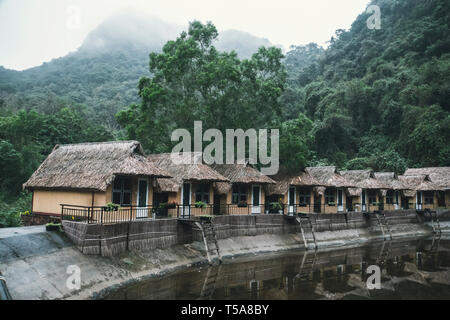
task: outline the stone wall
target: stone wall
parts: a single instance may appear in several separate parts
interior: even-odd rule
[[[39,215],[33,214],[31,215],[22,215],[21,217],[21,221],[23,226],[29,226],[44,225],[48,223],[60,223],[61,218],[56,216],[43,215]]]
[[[152,250],[158,248],[162,249],[179,244],[187,244],[196,241],[203,241],[201,232],[196,225],[187,221],[182,221],[175,219],[165,220],[140,220],[110,225],[90,225],[78,222],[64,221],[63,226],[67,235],[84,254],[97,254],[105,256],[113,256],[126,251],[137,251]],[[218,240],[240,237],[247,237],[270,234],[277,235],[299,233],[299,228],[295,218],[278,215],[248,215],[244,216],[218,216],[214,218],[214,224]],[[316,232],[324,232],[345,230],[378,228],[378,223],[375,214],[350,213],[346,214],[319,214],[309,215]],[[392,227],[396,225],[417,224],[425,222],[414,210],[405,210],[401,211],[385,211],[386,218]],[[450,220],[450,214],[446,212],[440,212],[441,220]]]

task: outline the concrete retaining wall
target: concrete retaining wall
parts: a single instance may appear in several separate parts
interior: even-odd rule
[[[114,256],[126,251],[140,251],[166,248],[179,244],[187,244],[196,241],[202,241],[201,231],[192,223],[171,219],[166,220],[140,220],[129,223],[120,223],[112,225],[89,225],[78,222],[64,221],[63,226],[67,235],[84,254],[93,254],[105,256]],[[299,228],[295,219],[279,215],[250,215],[246,216],[218,216],[213,219],[217,237],[220,240],[238,237],[249,237],[263,235],[281,235],[299,233]],[[367,215],[360,213],[350,213],[346,214],[321,214],[309,215],[317,233],[334,231],[360,229],[373,230],[380,233],[377,220],[373,214]],[[403,211],[385,211],[386,217],[392,227],[397,225],[420,224],[424,222],[417,214],[415,210],[405,210]],[[441,211],[440,216],[442,220],[450,220],[450,213]]]
[[[114,256],[123,252],[128,251],[150,250],[160,248],[166,248],[178,244],[178,234],[183,235],[183,231],[178,229],[178,220],[142,220],[140,221],[133,221],[130,223],[121,223],[110,225],[104,225],[86,224],[78,222],[63,221],[63,227],[66,234],[74,243],[79,248],[82,253],[106,256]]]

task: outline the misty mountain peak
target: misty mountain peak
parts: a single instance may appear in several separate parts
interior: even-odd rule
[[[159,50],[168,40],[173,39],[180,33],[182,27],[164,21],[155,16],[142,14],[135,12],[128,11],[117,15],[112,16],[107,19],[96,28],[88,34],[80,49],[81,52],[86,52],[90,53],[122,50],[127,49],[136,49]]]
[[[167,41],[175,39],[183,30],[187,30],[187,25],[178,25],[164,21],[157,17],[152,15],[133,11],[126,11],[119,14],[112,16],[106,20],[89,33],[78,52],[92,54],[128,50],[134,50],[159,51]],[[219,51],[236,51],[241,58],[248,58],[262,46],[272,46],[268,39],[257,37],[246,32],[235,30],[227,30],[225,31],[219,31],[219,35],[218,39],[214,44]]]

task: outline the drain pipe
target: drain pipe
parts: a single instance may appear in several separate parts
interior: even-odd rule
[[[4,277],[0,276],[0,300],[13,300],[8,289],[6,284],[6,280]]]

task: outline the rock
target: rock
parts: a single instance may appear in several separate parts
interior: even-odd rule
[[[130,260],[132,259],[125,258],[121,260],[122,262],[128,265],[134,265],[133,261]]]

